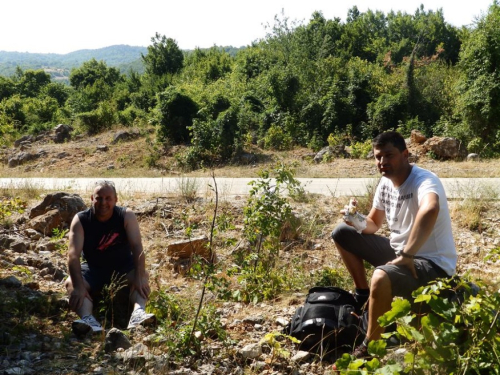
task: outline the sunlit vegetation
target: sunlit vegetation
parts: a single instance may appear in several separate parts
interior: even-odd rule
[[[207,50],[181,51],[174,39],[156,33],[142,58],[144,72],[131,71],[126,74],[102,61],[90,59],[71,71],[68,85],[56,82],[43,70],[18,70],[11,76],[0,76],[0,125],[1,143],[8,144],[23,134],[37,134],[52,128],[59,123],[71,125],[76,133],[94,134],[115,126],[156,127],[151,167],[160,155],[174,145],[189,145],[175,156],[182,167],[189,169],[225,164],[254,144],[267,149],[285,150],[304,145],[316,150],[336,139],[355,150],[358,157],[363,155],[365,142],[381,131],[395,128],[407,136],[413,128],[428,136],[456,136],[470,151],[485,157],[497,157],[500,152],[500,91],[498,87],[500,72],[500,6],[494,1],[487,13],[472,26],[459,28],[447,23],[441,10],[428,12],[422,6],[413,13],[360,11],[355,6],[349,10],[346,21],[325,18],[321,12],[314,12],[306,23],[290,21],[284,14],[276,16],[274,25],[269,25],[265,38],[237,51],[216,47]]]

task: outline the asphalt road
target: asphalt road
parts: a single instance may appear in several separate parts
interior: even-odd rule
[[[149,194],[165,195],[180,192],[186,186],[196,186],[199,195],[209,193],[213,184],[212,178],[197,177],[199,178],[173,177],[175,178],[116,178],[112,179],[119,193],[130,193],[143,192]],[[311,193],[332,196],[364,196],[370,188],[376,186],[378,178],[298,178],[305,190]],[[21,189],[29,187],[33,187],[55,191],[73,192],[83,194],[92,192],[96,178],[0,178],[0,188]],[[443,178],[441,180],[450,199],[466,197],[472,197],[486,189],[490,189],[500,195],[500,178]],[[227,196],[246,195],[251,187],[248,183],[254,179],[248,178],[222,178],[216,178],[219,193]]]

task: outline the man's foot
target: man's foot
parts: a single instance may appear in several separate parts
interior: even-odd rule
[[[87,315],[78,320],[74,321],[72,324],[72,329],[76,336],[82,336],[92,331],[94,333],[102,332],[103,328],[99,322],[95,319],[93,315]]]
[[[357,359],[367,358],[371,357],[370,356],[368,352],[368,349],[366,345],[362,343],[357,347],[354,350],[351,354],[353,356]]]
[[[129,323],[127,329],[131,329],[136,327],[139,325],[148,325],[154,323],[156,319],[154,314],[150,313],[146,313],[144,309],[142,308],[138,308],[132,312]]]

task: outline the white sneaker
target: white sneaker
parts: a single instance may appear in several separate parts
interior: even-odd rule
[[[136,327],[139,325],[148,325],[154,323],[156,318],[154,314],[150,313],[146,313],[144,309],[142,308],[138,308],[132,312],[127,329],[131,329]]]
[[[91,331],[94,333],[102,332],[103,328],[99,322],[95,319],[93,315],[87,315],[78,320],[74,321],[72,324],[72,329],[75,334],[79,336],[85,335]]]

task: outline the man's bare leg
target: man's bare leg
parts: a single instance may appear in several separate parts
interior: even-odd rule
[[[392,288],[390,280],[385,271],[376,269],[374,272],[371,281],[371,290],[369,302],[369,312],[367,336],[368,341],[380,339],[383,332],[384,332],[384,328],[379,326],[378,318],[391,309],[392,298]]]
[[[132,329],[140,325],[147,325],[155,322],[155,318],[154,314],[144,312],[147,301],[137,290],[132,290],[130,297],[130,303],[133,304],[133,310],[129,322],[128,329]],[[129,282],[129,285],[133,285],[135,275],[135,271],[133,270],[127,274],[127,278]],[[147,273],[144,277],[148,277]]]
[[[86,298],[85,298],[80,308],[76,309],[75,313],[81,318],[88,315],[92,315],[93,311],[93,303],[90,299]],[[68,295],[70,295],[73,290],[73,285],[70,277],[68,277],[65,283]],[[91,287],[90,286],[86,280],[84,278],[83,282],[86,289],[90,294]]]

